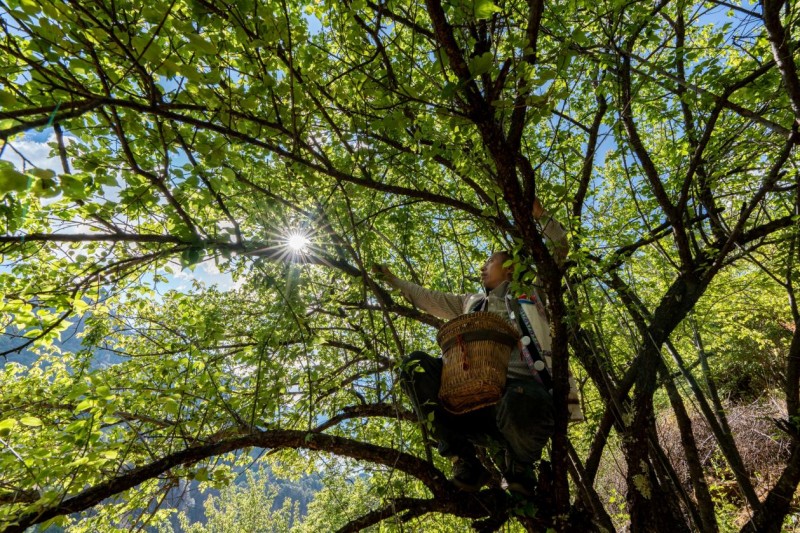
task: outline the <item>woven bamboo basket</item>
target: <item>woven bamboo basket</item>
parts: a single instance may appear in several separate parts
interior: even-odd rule
[[[447,410],[455,414],[462,414],[495,404],[500,400],[505,385],[508,363],[512,349],[518,343],[519,335],[513,326],[497,314],[486,312],[476,312],[460,316],[444,325],[437,336],[437,341],[443,352],[443,368],[439,394],[439,399]]]

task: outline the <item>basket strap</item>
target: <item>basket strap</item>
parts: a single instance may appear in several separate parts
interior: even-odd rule
[[[478,293],[478,297],[474,303],[467,312],[472,313],[477,312],[486,311],[488,303],[488,297]]]
[[[518,340],[508,334],[492,330],[474,330],[453,337],[444,342],[441,347],[444,352],[447,352],[457,342],[459,337],[464,342],[468,342],[476,340],[487,340],[500,343],[510,347],[516,346]]]
[[[520,350],[520,354],[530,370],[533,376],[542,382],[546,389],[552,394],[552,379],[543,356],[543,351],[537,339],[533,328],[525,311],[521,306],[525,304],[520,303],[520,311],[518,319],[518,324],[524,336],[527,336],[532,342],[533,350],[531,350],[520,342],[519,346]],[[545,367],[541,370],[536,370],[535,365],[536,361],[542,361]]]
[[[467,354],[467,350],[465,342],[462,335],[457,335],[456,339],[459,345],[461,355],[462,359],[462,370],[466,372],[469,368],[469,364]]]

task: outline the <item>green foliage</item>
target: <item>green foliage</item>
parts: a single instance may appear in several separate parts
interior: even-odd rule
[[[299,528],[326,530],[385,512],[381,528],[402,530],[402,498],[429,498],[449,466],[438,458],[417,468],[386,460],[402,452],[424,459],[430,450],[396,381],[395,368],[404,355],[418,348],[434,353],[436,318],[416,310],[371,277],[370,264],[383,263],[400,277],[453,294],[478,291],[477,270],[491,250],[513,249],[521,292],[536,282],[548,298],[557,362],[568,356],[580,385],[588,423],[568,430],[581,459],[588,459],[595,440],[619,450],[627,485],[602,492],[608,521],[643,520],[633,528],[648,530],[655,500],[669,513],[678,496],[654,466],[653,409],[669,407],[663,381],[684,371],[703,383],[700,391],[744,399],[783,386],[797,329],[798,172],[794,136],[798,98],[775,61],[774,38],[763,16],[704,2],[575,2],[547,3],[481,0],[371,2],[239,0],[229,2],[97,0],[82,2],[14,0],[0,6],[0,154],[10,160],[33,132],[55,135],[49,144],[59,170],[0,161],[0,317],[5,335],[0,385],[0,517],[2,527],[51,509],[73,531],[145,527],[166,520],[165,495],[189,479],[222,489],[245,467],[251,446],[272,448],[287,469],[333,470]],[[270,523],[261,511],[275,497],[255,478],[208,504],[217,532],[247,520],[257,529],[296,523],[296,509],[285,506]],[[437,497],[409,513],[420,530],[462,531],[475,511]],[[559,271],[530,218],[534,195],[566,226],[571,244],[566,264]],[[66,520],[64,502],[149,465],[161,465],[129,487],[115,488]],[[790,2],[783,16],[790,51],[795,48],[796,6]],[[560,513],[567,513],[567,471],[556,472]],[[600,419],[613,406],[615,436],[605,440]],[[65,349],[65,339],[80,323],[82,349]],[[291,250],[289,236],[306,235],[307,250]],[[507,527],[552,527],[521,517]],[[668,340],[683,357],[682,370],[665,346]],[[240,444],[255,435],[276,441]],[[609,470],[607,452],[596,469]]]
[[[206,523],[191,523],[183,512],[179,515],[180,531],[188,533],[234,533],[242,531],[257,531],[281,533],[289,531],[293,522],[297,520],[298,505],[290,499],[285,499],[282,506],[275,508],[277,490],[263,470],[257,472],[247,471],[245,483],[228,486],[217,496],[209,496],[204,503]]]

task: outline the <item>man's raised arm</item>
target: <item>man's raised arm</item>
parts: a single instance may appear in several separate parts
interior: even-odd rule
[[[533,206],[533,216],[539,223],[542,229],[543,234],[546,240],[552,243],[552,249],[555,261],[560,265],[563,265],[566,259],[568,250],[566,229],[546,210],[543,207],[536,197]]]
[[[456,295],[427,289],[408,281],[403,280],[394,275],[387,266],[376,264],[371,269],[377,274],[377,278],[384,281],[391,286],[398,289],[409,302],[419,309],[444,320],[449,320],[463,314],[465,295]]]

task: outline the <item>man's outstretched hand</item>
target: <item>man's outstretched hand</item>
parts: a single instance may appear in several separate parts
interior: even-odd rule
[[[380,281],[391,282],[397,279],[396,277],[387,266],[378,263],[374,263],[371,267],[373,273],[375,278]]]

